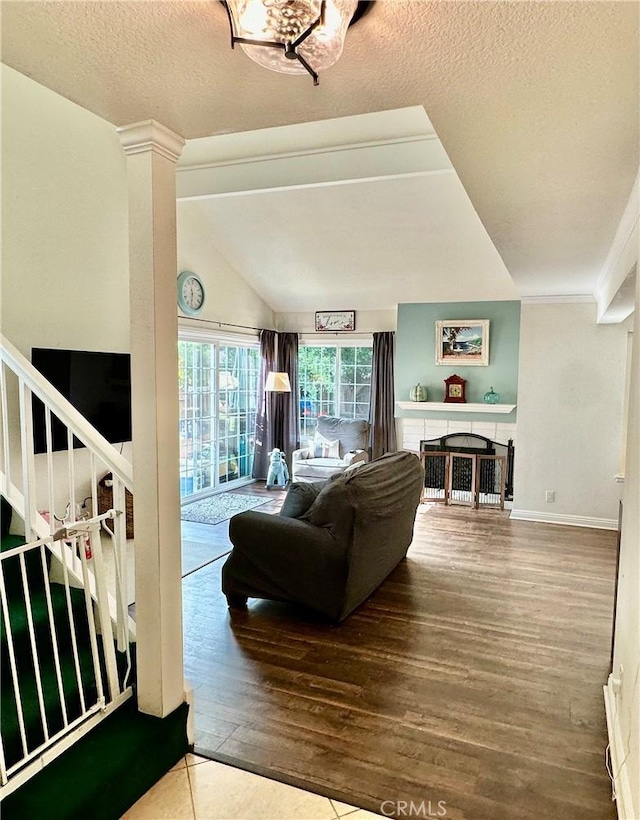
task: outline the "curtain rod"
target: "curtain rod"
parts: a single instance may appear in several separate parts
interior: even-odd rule
[[[259,332],[266,329],[261,327],[248,326],[240,324],[236,324],[218,321],[219,320],[212,320],[195,317],[183,317],[190,321],[203,322],[203,323],[219,325],[217,326],[221,327],[223,326],[254,330]],[[274,333],[278,331],[273,330]]]

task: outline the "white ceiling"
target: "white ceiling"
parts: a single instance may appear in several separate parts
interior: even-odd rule
[[[269,183],[253,193],[234,194],[231,187],[209,199],[180,206],[203,208],[224,254],[275,310],[309,309],[297,291],[335,288],[337,301],[357,307],[388,307],[388,302],[460,299],[472,289],[476,298],[514,298],[505,265],[520,295],[593,293],[638,169],[638,2],[607,2],[482,2],[382,0],[351,30],[342,60],[313,87],[310,78],[278,75],[257,67],[240,51],[230,52],[225,11],[217,2],[154,1],[120,2],[2,2],[2,60],[12,67],[119,126],[151,117],[190,139],[405,108],[426,112],[456,172],[400,171],[406,153],[397,151],[376,165],[376,174],[347,183],[310,181],[277,190]],[[327,122],[324,148],[354,139],[344,129]],[[223,138],[217,143],[223,163],[233,158],[235,139]],[[268,133],[254,151],[262,156],[273,152]],[[392,122],[381,141],[397,139]],[[239,157],[247,159],[247,145],[240,145]]]

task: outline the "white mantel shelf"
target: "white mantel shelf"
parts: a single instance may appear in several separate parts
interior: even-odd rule
[[[504,404],[466,403],[430,402],[396,401],[396,405],[403,410],[413,410],[439,412],[489,413],[500,414],[507,414],[511,412],[515,409],[516,405]]]

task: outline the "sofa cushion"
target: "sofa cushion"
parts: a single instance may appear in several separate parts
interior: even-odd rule
[[[324,486],[325,482],[307,483],[302,483],[294,482],[290,486],[279,514],[282,516],[292,518],[299,518],[309,509]]]
[[[344,468],[340,459],[314,459],[305,459],[296,463],[294,480],[304,479],[306,481],[314,480],[319,481],[323,479],[327,479]]]

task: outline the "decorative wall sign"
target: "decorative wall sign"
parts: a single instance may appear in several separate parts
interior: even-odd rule
[[[489,320],[448,320],[435,322],[436,342],[436,364],[453,366],[462,365],[470,365],[485,366],[489,365]]]
[[[318,332],[349,332],[355,330],[355,310],[348,311],[321,311],[315,313],[315,330]]]

